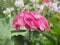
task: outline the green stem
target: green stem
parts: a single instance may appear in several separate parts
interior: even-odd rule
[[[60,37],[57,37],[58,45],[60,45],[60,40],[59,42],[60,38]]]
[[[29,30],[29,39],[31,42],[31,30]]]
[[[34,32],[35,30],[30,29],[29,32],[29,40],[31,43],[31,45],[37,45],[37,41],[35,40],[34,39]]]
[[[34,35],[33,37],[33,32],[31,28],[29,31],[29,40],[31,43],[31,45],[33,45],[33,42],[31,42],[35,39],[33,39]]]

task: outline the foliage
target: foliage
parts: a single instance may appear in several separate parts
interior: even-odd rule
[[[16,7],[14,4],[15,1],[13,0],[5,0],[7,1],[3,0],[0,0],[0,45],[60,45],[60,13],[58,12],[50,11],[48,7],[45,7],[43,11],[41,12],[40,13],[47,18],[51,27],[50,31],[46,31],[42,32],[39,30],[31,29],[31,31],[27,31],[25,27],[21,27],[21,30],[20,31],[16,31],[16,30],[12,28],[12,23],[15,17],[19,11],[21,11],[25,10],[25,8],[26,7],[19,8],[21,7]],[[39,11],[39,9],[35,7],[33,7],[33,4],[35,3],[32,3],[28,0],[29,1],[25,0],[24,1],[25,5],[29,5],[28,9],[27,7],[26,9],[31,10],[34,10]],[[12,8],[10,7],[14,7],[14,10],[10,13],[11,15],[11,17],[7,16],[9,15],[9,13],[5,14],[2,12],[7,9],[5,8]],[[39,0],[39,4],[43,3],[42,0]],[[28,3],[27,4],[27,2],[28,2]]]

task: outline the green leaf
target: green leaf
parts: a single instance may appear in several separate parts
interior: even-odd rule
[[[42,4],[44,2],[42,0],[38,0],[39,4]]]
[[[12,39],[14,41],[14,45],[31,45],[30,41],[23,36],[21,35],[17,35],[19,36],[13,36]]]
[[[11,36],[10,38],[11,32],[10,31],[11,27],[9,23],[7,24],[5,19],[0,19],[0,39],[4,39],[9,38],[10,40]]]
[[[23,35],[21,36],[28,37],[28,31],[24,30],[16,31],[17,30],[12,30],[11,33],[11,37],[14,36]]]
[[[54,26],[52,28],[57,36],[60,36],[60,27],[56,25],[52,25]]]
[[[47,39],[50,40],[53,45],[57,45],[57,39],[56,39],[53,37],[47,32],[46,32],[41,33],[45,36],[46,36]]]
[[[4,44],[5,45],[14,45],[14,41],[10,39],[6,39],[6,40]]]
[[[58,25],[59,21],[57,18],[51,17],[49,20],[49,22],[55,25]]]
[[[0,45],[14,45],[14,41],[10,39],[0,39]]]
[[[48,21],[53,25],[52,28],[56,35],[59,36],[60,36],[60,20],[56,18],[52,17],[54,18],[52,18]]]
[[[5,7],[10,7],[14,6],[14,1],[12,0],[7,0],[5,4],[7,6]]]
[[[31,1],[29,0],[23,0],[25,5],[29,3]]]

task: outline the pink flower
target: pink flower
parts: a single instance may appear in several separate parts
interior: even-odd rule
[[[51,1],[49,0],[42,0],[46,3],[49,3]]]
[[[18,13],[18,15],[16,17],[13,22],[13,28],[17,28],[15,29],[20,30],[20,26],[24,26],[28,29],[34,28],[35,29],[41,29],[39,30],[44,31],[44,29],[49,29],[51,27],[49,27],[47,19],[40,14],[36,11],[25,11]]]

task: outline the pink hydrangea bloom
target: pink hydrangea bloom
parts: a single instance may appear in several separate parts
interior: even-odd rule
[[[24,26],[28,29],[34,28],[35,29],[41,29],[39,30],[44,31],[44,29],[49,29],[51,27],[49,27],[47,19],[36,11],[25,11],[18,13],[18,15],[16,17],[13,22],[13,27],[17,29],[18,30],[20,30],[20,26]]]
[[[51,1],[49,0],[42,0],[46,3],[49,3]]]

